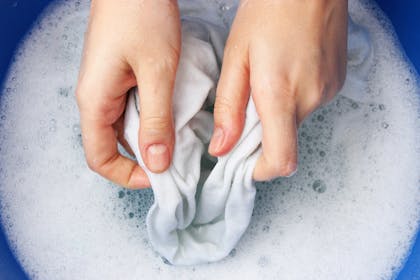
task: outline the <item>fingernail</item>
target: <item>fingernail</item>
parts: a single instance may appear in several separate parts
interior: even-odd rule
[[[168,167],[169,163],[169,151],[166,145],[162,144],[156,144],[149,146],[149,147],[147,151],[148,161],[148,166],[152,172],[162,172]]]
[[[209,147],[210,154],[211,153],[218,153],[222,147],[224,139],[224,132],[222,128],[218,127],[216,127],[213,134]]]

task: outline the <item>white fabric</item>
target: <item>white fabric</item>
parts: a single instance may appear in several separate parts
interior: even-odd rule
[[[252,98],[247,105],[244,131],[238,143],[228,155],[218,158],[217,162],[206,154],[207,148],[213,128],[212,114],[204,109],[214,103],[216,85],[219,74],[220,63],[227,30],[210,24],[196,21],[183,21],[182,51],[174,89],[173,104],[176,138],[172,164],[168,170],[161,174],[154,174],[145,167],[138,146],[139,113],[137,105],[137,89],[130,94],[125,115],[125,137],[134,152],[140,164],[145,170],[151,182],[155,200],[148,214],[146,221],[150,240],[155,249],[172,264],[181,265],[189,265],[220,260],[234,248],[249,224],[253,209],[256,190],[252,180],[252,173],[257,159],[261,151],[260,147],[262,131]],[[369,39],[362,31],[351,24],[349,31],[349,68],[350,80],[355,86],[346,83],[343,92],[351,97],[353,92],[359,90],[369,69],[363,62],[370,56]]]

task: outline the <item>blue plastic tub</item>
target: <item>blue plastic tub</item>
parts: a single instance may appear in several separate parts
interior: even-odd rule
[[[23,0],[19,1],[13,0],[0,0],[0,84],[1,86],[8,69],[10,61],[14,51],[22,37],[30,27],[33,22],[40,13],[52,0]],[[408,56],[416,68],[420,73],[420,1],[416,0],[377,0],[377,1],[390,18],[393,23],[402,44]],[[27,279],[20,266],[15,259],[8,246],[6,238],[2,230],[0,232],[0,279]],[[417,238],[403,268],[395,278],[399,280],[413,280],[420,279],[420,238]]]

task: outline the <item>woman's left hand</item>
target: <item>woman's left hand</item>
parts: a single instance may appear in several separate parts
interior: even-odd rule
[[[262,153],[256,165],[253,176],[255,180],[266,180],[274,177],[291,175],[297,169],[297,127],[308,115],[321,105],[332,99],[344,83],[346,71],[348,0],[281,0],[245,0],[240,3],[226,46],[221,74],[218,86],[214,113],[215,117],[215,129],[209,149],[210,153],[216,156],[224,155],[231,150],[240,137],[244,124],[246,107],[251,94],[263,127]]]

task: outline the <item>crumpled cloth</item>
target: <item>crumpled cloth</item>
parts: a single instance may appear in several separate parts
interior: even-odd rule
[[[244,129],[239,141],[230,153],[217,159],[210,157],[207,153],[207,148],[213,129],[213,118],[210,107],[214,104],[216,83],[218,79],[224,46],[228,30],[196,18],[182,21],[182,50],[174,88],[173,107],[175,130],[175,142],[172,164],[168,170],[160,174],[155,174],[149,171],[143,162],[138,146],[139,113],[137,88],[130,92],[125,114],[124,136],[132,149],[141,167],[146,171],[154,193],[154,202],[148,213],[146,220],[149,238],[155,250],[172,264],[179,265],[191,265],[217,261],[227,256],[236,245],[249,224],[253,210],[256,191],[252,178],[252,173],[261,150],[262,130],[254,104],[251,97],[246,109],[246,119]],[[363,29],[355,25],[349,19],[348,66],[348,76],[342,93],[350,97],[364,91],[366,77],[370,68],[371,52],[369,36]]]

